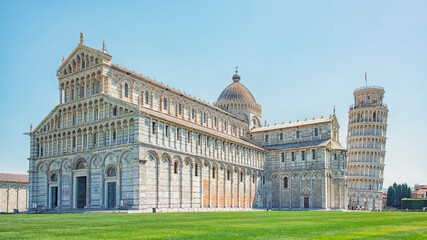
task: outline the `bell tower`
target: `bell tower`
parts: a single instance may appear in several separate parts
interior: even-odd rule
[[[347,181],[348,189],[349,209],[382,210],[382,199],[383,177],[385,162],[385,153],[388,110],[387,105],[383,101],[385,91],[382,87],[374,86],[366,86],[356,89],[353,94],[354,96],[354,104],[350,106],[349,113],[347,144]]]

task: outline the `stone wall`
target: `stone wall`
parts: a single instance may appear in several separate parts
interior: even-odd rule
[[[0,213],[13,213],[16,208],[20,212],[25,212],[28,208],[28,184],[18,183],[8,183],[0,182]]]

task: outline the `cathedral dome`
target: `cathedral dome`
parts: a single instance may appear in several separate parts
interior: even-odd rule
[[[240,77],[237,73],[237,70],[236,72],[233,76],[233,83],[228,86],[220,95],[217,101],[217,102],[228,101],[232,101],[248,103],[256,103],[256,101],[252,94],[244,85],[240,83]]]

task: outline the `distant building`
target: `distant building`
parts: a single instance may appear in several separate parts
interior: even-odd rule
[[[421,185],[415,184],[414,187],[414,189],[411,194],[411,198],[418,199],[427,198],[427,185]]]
[[[16,209],[21,212],[23,211],[27,211],[28,207],[28,185],[29,179],[27,174],[18,174],[4,173],[0,173],[0,213],[12,213]]]
[[[382,202],[383,206],[386,206],[387,204],[387,195],[388,197],[387,191],[383,191],[382,196]]]

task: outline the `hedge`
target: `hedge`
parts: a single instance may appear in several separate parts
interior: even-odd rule
[[[403,198],[402,201],[402,209],[422,209],[423,207],[427,207],[427,199],[413,199]]]

